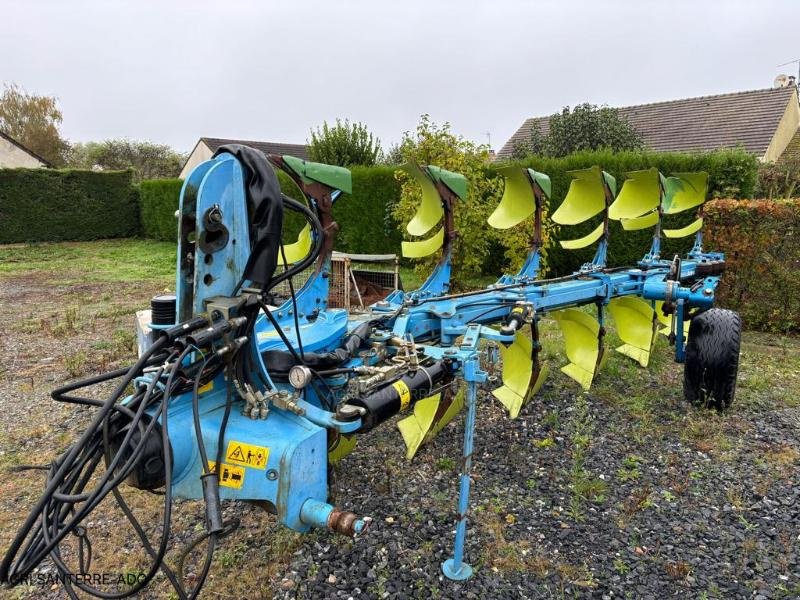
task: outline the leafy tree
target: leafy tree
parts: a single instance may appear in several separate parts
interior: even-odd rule
[[[467,200],[459,200],[455,212],[455,227],[460,233],[455,242],[453,250],[453,266],[457,282],[459,277],[468,277],[480,274],[486,258],[499,242],[500,236],[486,224],[486,219],[499,201],[503,180],[486,176],[486,166],[489,159],[488,147],[471,142],[451,132],[449,122],[438,126],[426,113],[421,118],[415,132],[406,132],[400,145],[403,162],[412,161],[420,165],[430,164],[463,174],[468,180]],[[402,188],[400,200],[391,212],[406,237],[405,227],[416,211],[421,199],[421,193],[417,185],[402,171],[397,171],[396,175],[401,182]],[[418,262],[419,273],[428,273],[439,256],[435,254]]]
[[[15,84],[5,84],[3,93],[0,97],[0,129],[32,151],[58,167],[63,165],[69,146],[68,142],[61,137],[59,130],[63,117],[55,97],[30,94]]]
[[[403,164],[404,160],[402,153],[401,148],[399,144],[393,144],[389,149],[389,150],[383,153],[382,161],[381,162],[386,165],[393,166]]]
[[[137,180],[168,178],[177,177],[185,160],[185,155],[177,152],[167,145],[152,143],[148,141],[137,141],[125,139],[99,141],[73,145],[69,160],[69,165],[76,168],[99,168],[105,170],[114,170],[133,169]]]
[[[777,163],[765,163],[760,165],[758,171],[758,178],[757,197],[772,199],[788,199],[796,196],[800,189],[800,157],[793,157]]]
[[[311,139],[309,143],[309,156],[312,161],[343,166],[351,166],[358,165],[371,166],[377,163],[381,155],[380,140],[372,135],[364,124],[359,122],[351,124],[349,120],[343,120],[337,119],[334,125],[330,125],[326,122],[315,130],[311,129]]]
[[[519,159],[532,155],[539,155],[557,157],[566,156],[577,151],[608,149],[613,151],[634,150],[643,149],[643,144],[640,136],[627,120],[621,117],[616,109],[584,103],[576,106],[571,110],[567,107],[550,117],[548,134],[543,135],[537,124],[532,130],[529,141],[517,145],[513,151],[513,157]]]

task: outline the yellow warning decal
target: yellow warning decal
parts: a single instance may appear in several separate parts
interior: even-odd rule
[[[401,379],[392,384],[392,387],[396,390],[399,395],[400,399],[400,410],[402,411],[406,409],[410,404],[411,396],[409,388]]]
[[[227,487],[237,489],[241,489],[244,482],[245,474],[245,469],[241,467],[224,463],[222,463],[219,475],[219,485],[222,487]],[[209,469],[213,471],[216,465],[215,461],[209,461]]]
[[[198,388],[198,393],[200,394],[213,390],[214,386],[214,381],[212,380],[206,384]]]
[[[269,448],[265,447],[248,444],[242,442],[230,440],[227,447],[226,458],[227,462],[258,469],[264,470],[267,464],[269,455]]]

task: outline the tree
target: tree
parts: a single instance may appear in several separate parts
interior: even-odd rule
[[[63,117],[55,97],[30,94],[15,84],[5,84],[3,93],[0,97],[0,129],[30,150],[57,166],[63,165],[69,148],[68,142],[61,137],[59,130]]]
[[[363,123],[351,123],[346,118],[343,122],[337,118],[336,123],[331,126],[326,122],[315,130],[311,129],[311,139],[309,143],[309,156],[312,161],[342,166],[364,165],[369,166],[376,164],[381,156],[380,140],[372,135]]]
[[[644,147],[639,135],[626,119],[620,116],[616,109],[584,103],[576,106],[571,110],[567,107],[549,118],[549,132],[544,136],[537,124],[532,130],[528,141],[514,146],[513,158],[523,158],[530,155],[539,155],[559,157],[583,150],[609,149],[613,151],[638,150]]]
[[[394,144],[387,149],[389,150],[384,152],[382,158],[381,163],[390,166],[394,166],[402,164],[404,161],[401,148],[399,144]]]
[[[415,132],[405,132],[399,150],[404,162],[412,161],[419,165],[435,165],[464,175],[468,181],[467,199],[458,201],[455,210],[455,228],[460,234],[455,242],[453,250],[453,268],[458,277],[468,277],[480,274],[486,258],[501,236],[486,225],[486,219],[499,201],[503,181],[499,178],[486,178],[486,166],[489,159],[488,146],[478,145],[451,132],[449,122],[439,125],[431,121],[429,115],[422,115]],[[405,227],[415,212],[421,200],[421,193],[417,185],[402,171],[396,171],[402,186],[400,202],[391,210],[402,231],[407,235]],[[418,262],[419,272],[427,274],[440,257],[436,254]]]
[[[761,164],[758,169],[758,182],[757,197],[772,199],[789,199],[795,196],[800,189],[800,157],[791,157],[776,163],[772,162]]]
[[[73,146],[69,160],[69,165],[76,168],[100,168],[106,170],[121,170],[130,168],[134,170],[136,180],[178,177],[186,156],[177,152],[167,145],[152,143],[148,141],[137,141],[125,139],[113,139],[100,142],[79,143]]]

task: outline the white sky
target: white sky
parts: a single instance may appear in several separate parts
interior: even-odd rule
[[[583,101],[614,106],[768,87],[779,72],[797,73],[797,65],[776,68],[778,64],[800,57],[800,0],[687,0],[535,1],[509,0],[486,2],[443,0],[363,1],[261,0],[0,0],[0,81],[18,83],[30,92],[57,95],[64,114],[63,134],[73,142],[124,137],[167,143],[186,152],[202,136],[303,143],[312,127],[340,116],[365,122],[387,147],[416,125],[419,115],[427,112],[437,121],[449,121],[456,132],[484,144],[490,131],[493,148],[499,149],[526,117],[547,114]]]

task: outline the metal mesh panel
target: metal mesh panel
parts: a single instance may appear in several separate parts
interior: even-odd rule
[[[328,306],[332,308],[343,308],[349,311],[365,310],[369,305],[382,299],[399,286],[399,282],[396,256],[392,255],[366,260],[352,260],[350,255],[334,253],[331,262],[331,272],[329,280],[329,289]],[[291,297],[288,279],[275,287],[272,292],[276,306]],[[292,278],[295,292],[299,291],[314,271],[315,264]],[[283,268],[279,266],[277,271],[282,272]]]
[[[379,262],[375,261],[363,262],[354,260],[349,262],[350,292],[350,302],[352,311],[362,310],[374,303],[385,298],[388,294],[399,286],[396,257],[395,259]]]
[[[331,274],[329,281],[329,287],[328,306],[332,308],[343,308],[349,310],[348,293],[348,288],[346,274],[346,260],[336,257],[332,257]]]

